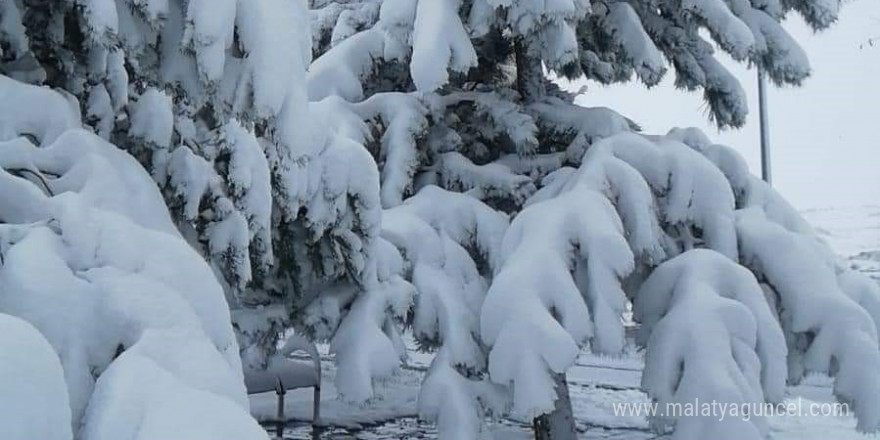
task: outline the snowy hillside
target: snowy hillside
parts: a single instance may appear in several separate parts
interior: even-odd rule
[[[880,281],[880,205],[868,205],[859,207],[841,208],[811,209],[802,211],[803,215],[813,226],[821,237],[825,238],[836,252],[848,260],[853,267]]]

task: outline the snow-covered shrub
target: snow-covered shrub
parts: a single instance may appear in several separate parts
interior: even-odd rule
[[[267,435],[249,415],[238,349],[222,288],[201,256],[188,245],[176,229],[155,183],[133,157],[91,133],[74,127],[79,117],[77,107],[55,92],[0,76],[0,95],[20,97],[25,111],[5,109],[0,115],[3,137],[0,141],[0,276],[0,309],[4,332],[0,369],[5,378],[1,397],[6,409],[0,430],[13,438],[78,439],[165,439],[179,436],[183,427],[189,439],[264,439]],[[6,315],[26,320],[30,327]],[[209,415],[213,423],[198,423]],[[22,372],[25,359],[31,366]],[[71,121],[67,127],[58,121]]]

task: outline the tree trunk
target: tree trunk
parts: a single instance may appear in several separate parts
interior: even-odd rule
[[[565,374],[554,374],[555,389],[558,397],[555,403],[555,408],[553,412],[539,416],[533,420],[533,429],[536,440],[577,440],[577,434],[569,392]]]
[[[545,94],[543,67],[541,60],[535,57],[529,56],[526,44],[521,37],[515,40],[516,78],[516,87],[523,100],[527,102],[532,101],[539,98]]]

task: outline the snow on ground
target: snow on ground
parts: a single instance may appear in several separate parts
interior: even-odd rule
[[[416,417],[419,386],[423,374],[422,370],[403,369],[395,376],[384,382],[383,386],[376,387],[377,395],[365,405],[357,405],[341,400],[334,385],[336,370],[332,357],[328,353],[328,346],[319,346],[322,358],[321,420],[326,425],[355,430],[402,417]],[[313,390],[309,388],[288,392],[285,404],[285,414],[290,420],[310,423],[312,419],[312,408]],[[274,420],[276,412],[276,396],[274,392],[251,396],[251,412],[259,421]]]
[[[436,439],[436,428],[416,420],[418,387],[432,356],[412,350],[408,365],[381,387],[376,387],[379,394],[366,405],[352,405],[338,399],[333,383],[336,371],[326,346],[321,347],[323,377],[321,411],[324,428],[318,438],[346,440]],[[639,390],[644,354],[630,348],[624,357],[612,358],[582,352],[568,374],[572,401],[582,439],[631,440],[666,438],[652,433],[644,416],[614,414],[614,403],[648,403],[648,397]],[[880,205],[851,208],[810,210],[802,212],[807,219],[841,256],[850,260],[854,267],[880,280]],[[855,429],[856,422],[853,416],[837,416],[781,415],[768,417],[772,440],[880,439],[880,435],[858,434]],[[286,415],[290,421],[284,439],[311,439],[312,389],[289,392],[286,401]],[[812,402],[823,403],[834,402],[831,390],[832,383],[827,377],[811,376],[801,385],[787,389],[786,403],[797,403],[807,408]],[[531,433],[528,424],[504,419],[492,425],[493,438],[507,440],[530,439]],[[257,419],[265,422],[274,419],[276,400],[274,392],[251,396],[251,411]],[[274,432],[274,427],[270,422],[265,425]],[[408,346],[415,347],[410,339]]]
[[[857,207],[814,209],[801,212],[820,235],[824,237],[838,253],[849,260],[854,268],[866,273],[876,279],[880,280],[880,204]]]

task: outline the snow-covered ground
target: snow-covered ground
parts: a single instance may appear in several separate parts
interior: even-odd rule
[[[802,212],[805,217],[814,227],[820,236],[825,237],[836,251],[851,262],[853,267],[871,276],[876,279],[880,280],[880,204],[847,208],[834,208],[806,210]]]
[[[413,351],[408,367],[378,389],[380,394],[367,405],[351,405],[338,399],[333,383],[336,371],[326,347],[320,347],[323,359],[322,419],[326,427],[318,438],[375,440],[386,439],[436,439],[436,428],[417,420],[418,387],[431,356]],[[639,390],[643,361],[641,353],[630,350],[625,358],[609,358],[582,353],[568,375],[574,409],[582,439],[649,439],[660,438],[650,431],[645,417],[615,414],[613,405],[621,403],[648,403],[648,397]],[[803,214],[840,255],[852,262],[853,266],[880,280],[880,205],[851,208],[806,210]],[[768,417],[772,440],[880,439],[880,435],[857,434],[853,416],[807,416],[781,415]],[[286,400],[286,415],[292,421],[285,433],[285,439],[313,439],[310,425],[312,390],[291,391]],[[834,402],[829,378],[812,376],[801,385],[787,389],[787,402],[799,402],[802,408],[812,402]],[[531,439],[529,426],[505,419],[492,425],[495,439]],[[274,420],[276,398],[274,393],[251,396],[251,412],[260,420]]]

